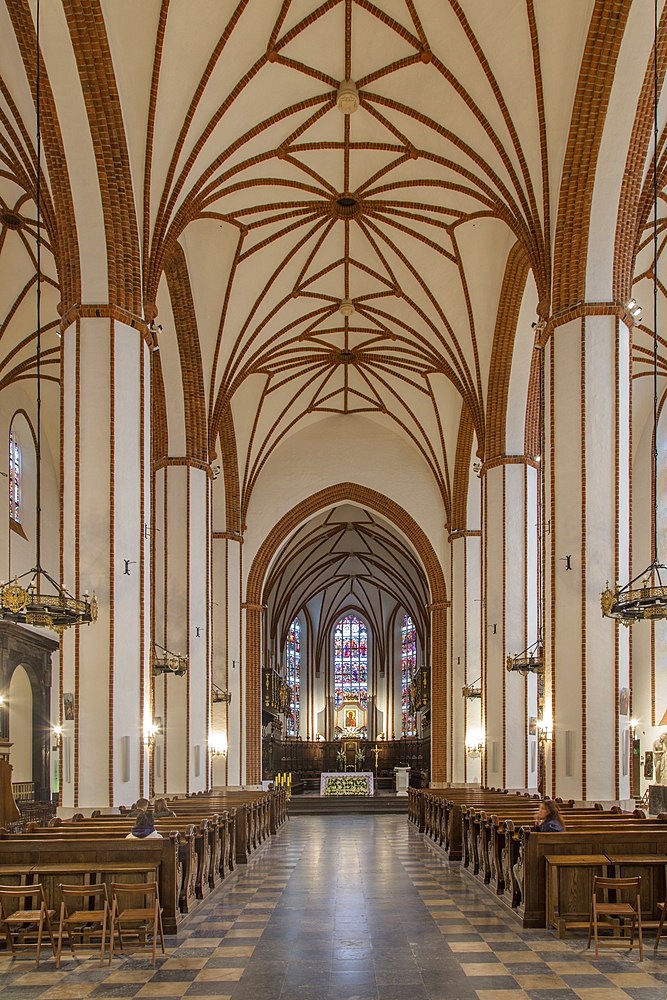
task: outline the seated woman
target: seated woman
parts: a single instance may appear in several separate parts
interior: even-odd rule
[[[534,830],[541,832],[563,832],[565,828],[565,824],[556,803],[552,800],[548,799],[541,802],[535,814]]]
[[[135,825],[125,839],[162,839],[162,835],[155,829],[153,814],[149,812],[142,811],[137,814]]]
[[[154,815],[156,818],[175,817],[176,813],[170,809],[165,798],[162,797],[155,800],[154,809]]]

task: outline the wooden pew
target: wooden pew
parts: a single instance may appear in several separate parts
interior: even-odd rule
[[[642,819],[617,815],[615,821],[599,820],[572,822],[565,832],[556,834],[539,833],[525,826],[513,832],[518,841],[517,861],[512,869],[512,897],[524,927],[544,927],[546,923],[546,856],[623,855],[667,855],[667,821],[663,819]],[[642,887],[643,899],[660,897],[661,892],[648,884]],[[646,871],[647,880],[658,877],[658,871]],[[647,921],[656,917],[654,913],[646,916]],[[662,873],[662,889],[666,889]]]
[[[10,834],[0,829],[3,876],[11,879],[11,869],[15,870],[18,878],[29,884],[42,880],[47,892],[47,906],[56,909],[59,904],[56,891],[57,885],[63,881],[123,881],[121,875],[134,872],[155,870],[157,874],[165,934],[176,934],[180,917],[178,904],[179,870],[178,852],[179,836],[176,832],[163,839],[131,841],[103,834],[98,836],[81,835],[56,836],[57,830],[31,834]]]

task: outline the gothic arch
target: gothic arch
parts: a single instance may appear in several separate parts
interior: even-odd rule
[[[433,545],[417,522],[396,502],[368,487],[348,482],[328,487],[306,498],[284,514],[260,546],[251,565],[246,586],[246,705],[246,782],[257,785],[261,778],[261,625],[263,584],[272,561],[282,544],[299,525],[324,509],[345,502],[354,503],[374,510],[400,529],[411,543],[421,560],[430,586],[432,619],[431,635],[432,697],[432,774],[434,785],[446,782],[446,719],[447,715],[446,656],[446,610],[449,605],[444,574]]]

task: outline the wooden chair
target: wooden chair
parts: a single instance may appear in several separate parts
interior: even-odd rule
[[[62,896],[60,912],[56,967],[60,969],[63,935],[67,935],[72,955],[76,957],[75,938],[79,948],[83,950],[100,949],[100,964],[104,964],[104,957],[110,913],[108,894],[106,884],[96,885],[60,885]]]
[[[658,948],[663,929],[663,926],[667,909],[667,899],[666,901],[657,903],[657,907],[660,912],[660,918],[658,926],[654,948],[656,951]]]
[[[142,883],[111,883],[112,894],[110,962],[114,952],[115,936],[117,931],[120,949],[124,951],[128,940],[135,940],[135,947],[128,950],[145,950],[150,947],[152,951],[152,961],[154,966],[156,959],[156,945],[159,937],[162,953],[165,953],[162,920],[162,910],[160,906],[157,881]]]
[[[627,940],[625,933],[627,926],[626,921],[630,922],[630,943],[628,951],[634,948],[635,925],[637,925],[639,957],[643,961],[643,949],[640,894],[641,877],[629,878],[608,878],[594,875],[587,947],[590,948],[592,935],[594,936],[596,959],[599,954],[598,948],[600,944],[606,947],[616,947],[621,943],[626,944]],[[612,939],[598,938],[599,927],[612,929]],[[618,930],[623,930],[623,936],[616,935]]]
[[[48,934],[53,954],[57,954],[51,924],[54,911],[48,909],[42,885],[38,883],[31,886],[0,886],[0,927],[4,928],[8,947],[14,956],[18,951],[36,951],[36,967],[39,967],[42,939],[44,931]]]

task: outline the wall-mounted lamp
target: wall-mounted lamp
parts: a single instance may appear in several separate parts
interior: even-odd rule
[[[474,758],[479,757],[482,753],[485,747],[485,735],[483,730],[479,729],[471,729],[466,734],[465,743],[465,747],[467,755]]]
[[[162,734],[163,731],[161,723],[154,719],[145,727],[144,738],[145,745],[149,748],[154,747],[157,736]]]
[[[209,736],[209,752],[212,757],[226,757],[228,748],[227,738],[225,734],[213,732],[211,732]]]
[[[53,751],[58,750],[61,748],[62,740],[63,729],[61,725],[55,725],[52,730],[54,741]]]
[[[541,744],[545,744],[553,739],[553,725],[550,719],[547,718],[537,719],[536,723],[538,740]]]
[[[231,691],[221,688],[212,682],[211,699],[213,703],[223,703],[230,704],[232,697]]]

